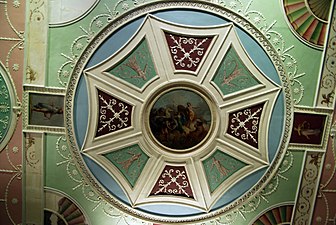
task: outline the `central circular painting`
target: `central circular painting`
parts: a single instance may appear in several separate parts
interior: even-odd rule
[[[234,208],[263,188],[283,157],[288,140],[284,133],[289,130],[291,119],[291,104],[288,85],[281,85],[286,78],[276,52],[260,34],[241,17],[225,9],[224,15],[214,7],[210,9],[206,3],[166,2],[141,7],[141,11],[131,13],[126,17],[121,17],[105,27],[89,44],[75,67],[67,92],[66,124],[71,151],[78,166],[87,180],[108,203],[131,214],[151,221],[175,223],[188,222],[209,218]]]
[[[164,146],[174,150],[186,150],[194,147],[200,144],[204,140],[208,133],[212,123],[212,115],[209,106],[203,97],[199,94],[191,90],[181,89],[173,89],[175,90],[170,90],[159,96],[151,108],[149,118],[151,131],[156,141]]]

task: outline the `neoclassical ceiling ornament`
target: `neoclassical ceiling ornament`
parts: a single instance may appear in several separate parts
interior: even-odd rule
[[[297,36],[306,43],[314,47],[323,48],[326,39],[329,16],[332,1],[330,0],[283,0],[284,7],[286,15],[292,29]]]
[[[284,154],[288,139],[284,133],[290,130],[291,101],[288,86],[282,84],[287,81],[279,59],[266,40],[243,19],[229,11],[210,9],[206,3],[171,2],[156,4],[142,8],[121,19],[98,34],[76,65],[66,96],[66,126],[73,155],[86,177],[102,196],[121,209],[146,219],[171,222],[192,221],[210,217],[228,210],[260,189],[274,172]],[[184,17],[183,13],[209,20],[207,26],[196,24]],[[248,45],[257,41],[266,49],[252,47]],[[127,39],[118,44],[115,38],[121,36]],[[195,11],[189,11],[191,6]]]
[[[71,224],[75,225],[86,224],[90,224],[87,215],[84,214],[82,209],[80,208],[79,204],[69,197],[55,190],[49,189],[45,189],[45,204],[43,213],[44,215],[44,225],[59,224]]]
[[[4,65],[0,62],[0,121],[0,153],[8,143],[11,138],[16,126],[18,116],[20,113],[21,107],[18,101],[16,93],[15,87],[11,78]]]
[[[50,15],[48,16],[49,20],[49,26],[53,26],[55,27],[73,23],[81,19],[91,11],[98,4],[98,0],[90,0],[84,1],[76,0],[72,1],[61,0],[57,1],[53,1],[49,3],[49,8],[53,9],[48,11]],[[42,6],[43,4],[40,3]]]
[[[269,210],[262,215],[256,220],[251,224],[254,225],[262,225],[266,224],[271,225],[279,225],[277,224],[289,225],[291,224],[291,220],[293,212],[293,205],[282,205],[284,206],[279,206]]]

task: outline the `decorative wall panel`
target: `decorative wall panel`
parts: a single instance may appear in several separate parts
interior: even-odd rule
[[[21,111],[22,85],[24,66],[24,47],[25,25],[25,1],[0,1],[0,94],[0,224],[19,224],[23,222],[22,211],[24,203],[22,186],[23,172],[22,164],[23,159],[22,132]]]
[[[320,78],[318,91],[316,99],[316,105],[322,107],[335,108],[334,104],[333,106],[335,95],[335,87],[336,83],[335,78],[336,77],[335,72],[335,67],[336,63],[335,59],[336,55],[336,14],[334,9],[331,15],[330,21],[331,19],[330,27],[328,35],[328,41],[325,46],[324,57],[324,62],[321,71],[322,73]],[[335,9],[335,1],[333,7]]]
[[[313,214],[311,220],[312,224],[326,223],[335,222],[334,214],[335,216],[335,210],[331,203],[335,198],[335,193],[334,189],[335,185],[335,129],[335,113],[334,115],[333,122],[332,126],[329,140],[328,145],[324,159],[324,165],[322,171],[321,178],[319,186],[317,190],[316,201],[313,210]]]

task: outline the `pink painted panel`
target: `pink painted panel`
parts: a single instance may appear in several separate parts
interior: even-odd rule
[[[10,96],[14,99],[18,98],[22,103],[22,82],[25,69],[23,68],[24,62],[24,42],[25,16],[25,1],[2,1],[0,4],[0,60],[4,67],[6,68],[16,90],[17,96]],[[13,224],[18,224],[22,223],[22,147],[22,127],[21,116],[18,120],[16,128],[12,137],[8,144],[4,149],[0,149],[0,224],[4,224],[8,225]]]

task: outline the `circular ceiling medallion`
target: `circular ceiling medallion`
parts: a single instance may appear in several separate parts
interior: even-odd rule
[[[274,173],[284,155],[291,123],[291,100],[288,85],[282,85],[287,80],[278,56],[263,36],[246,21],[237,15],[218,6],[195,2],[166,2],[142,7],[113,22],[94,38],[82,55],[75,68],[67,92],[66,123],[69,141],[73,156],[86,178],[107,201],[122,210],[148,220],[173,223],[188,222],[209,218],[228,211],[263,188]]]
[[[175,152],[183,152],[197,148],[206,138],[213,123],[212,114],[209,106],[205,98],[194,90],[185,88],[177,88],[169,89],[164,92],[159,94],[154,100],[154,104],[150,106],[149,121],[150,130],[156,141],[161,145]]]

